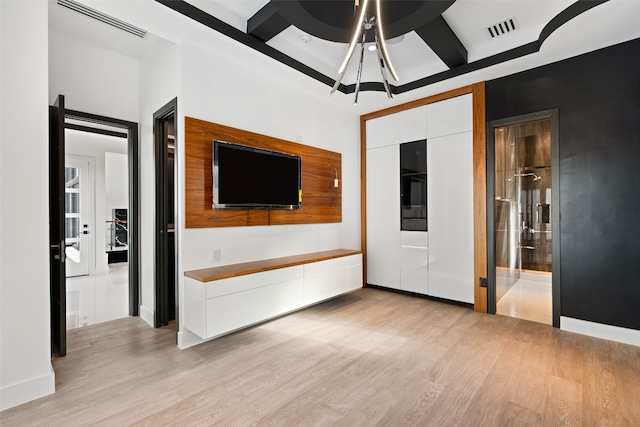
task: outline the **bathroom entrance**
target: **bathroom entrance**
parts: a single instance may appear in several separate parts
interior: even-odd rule
[[[554,214],[557,210],[557,188],[553,154],[557,147],[557,124],[553,111],[492,122],[489,128],[493,145],[493,200],[493,262],[495,266],[489,294],[489,307],[494,313],[552,325],[557,315],[559,321],[559,309],[554,313],[554,302],[559,292],[554,292],[554,242],[557,232]]]

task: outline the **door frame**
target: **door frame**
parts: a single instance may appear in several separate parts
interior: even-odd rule
[[[487,297],[488,313],[496,314],[496,284],[495,229],[495,147],[494,128],[541,120],[549,119],[551,131],[551,170],[552,174],[551,205],[552,255],[552,321],[554,327],[560,328],[561,296],[560,281],[560,249],[559,174],[559,136],[558,109],[551,109],[542,111],[495,120],[487,123],[487,203],[487,240],[488,280]]]
[[[140,179],[138,123],[75,110],[65,109],[65,119],[87,122],[87,125],[80,125],[73,123],[65,123],[65,129],[70,129],[111,136],[126,138],[128,146],[128,172],[129,176],[128,183],[129,215],[128,222],[129,230],[128,263],[129,285],[129,316],[139,316],[140,294]],[[119,132],[94,126],[112,126],[127,132]]]
[[[165,140],[164,120],[172,115],[174,119],[174,135],[176,143],[179,129],[178,122],[178,111],[177,98],[174,98],[153,114],[154,157],[155,173],[155,213],[154,236],[154,291],[155,295],[154,324],[156,328],[168,325],[169,319],[169,280],[165,273],[163,260],[167,259],[169,249],[168,236],[168,221],[165,207],[167,200],[165,193],[166,166],[168,159],[168,151]],[[174,256],[175,263],[174,270],[175,313],[176,333],[179,329],[178,254],[179,239],[178,238],[179,222],[177,204],[179,199],[176,194],[178,190],[177,179],[177,168],[179,156],[176,144],[174,151]]]

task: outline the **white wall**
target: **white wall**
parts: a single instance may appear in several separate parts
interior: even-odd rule
[[[181,217],[180,257],[181,271],[197,268],[339,248],[360,249],[359,132],[359,119],[357,115],[339,109],[329,103],[305,93],[292,71],[270,60],[253,57],[245,60],[243,49],[238,49],[232,58],[184,42],[181,47],[181,59],[180,124],[184,115],[342,153],[341,183],[343,198],[342,224],[324,224],[220,228],[202,229],[184,229],[184,222]],[[222,250],[220,263],[213,263],[211,253],[214,248]],[[184,149],[184,135],[179,134],[179,151]],[[184,191],[184,173],[180,170],[181,191]],[[179,208],[184,211],[184,202]]]
[[[121,164],[119,176],[124,185],[120,181],[121,191],[120,201],[124,193],[124,204],[118,207],[128,207],[127,166],[126,162],[127,144],[127,139],[73,130],[65,130],[66,154],[88,157],[94,159],[95,171],[94,187],[92,190],[94,194],[94,201],[93,212],[95,212],[95,220],[92,232],[94,236],[94,245],[92,249],[91,264],[91,274],[104,274],[108,273],[107,255],[105,250],[106,244],[106,234],[105,221],[111,219],[111,206],[107,200],[106,154],[111,154],[124,157],[125,161],[124,168]]]
[[[153,325],[154,307],[154,247],[155,201],[155,175],[153,125],[153,114],[177,96],[180,103],[179,90],[180,69],[179,54],[179,47],[175,44],[160,39],[155,42],[153,48],[145,58],[140,61],[139,73],[140,85],[140,119],[140,151],[139,155],[141,192],[141,219],[140,223],[141,243],[140,249],[141,263],[140,267],[141,289],[140,315],[148,324]],[[182,131],[182,124],[177,122],[179,135]],[[179,163],[181,158],[181,152],[177,152],[176,157]]]
[[[138,107],[139,86],[138,75],[138,60],[129,57],[56,32],[51,30],[49,37],[49,100],[53,101],[58,94],[65,95],[66,108],[136,122],[139,116]]]
[[[2,60],[0,71],[0,328],[0,409],[5,409],[54,392],[55,378],[51,367],[49,288],[48,229],[48,132],[47,45],[48,33],[47,2],[2,0],[0,4],[0,49]]]
[[[118,153],[107,151],[104,153],[105,165],[105,214],[108,218],[112,214],[112,210],[122,208],[128,209],[128,157],[126,153]],[[125,149],[127,145],[127,140],[121,140]]]

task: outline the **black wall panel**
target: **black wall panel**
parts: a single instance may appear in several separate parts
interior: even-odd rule
[[[559,109],[560,198],[561,315],[584,320],[640,330],[640,38],[619,45],[488,82],[486,86],[487,121],[501,119],[555,108]],[[557,273],[559,266],[552,266]]]

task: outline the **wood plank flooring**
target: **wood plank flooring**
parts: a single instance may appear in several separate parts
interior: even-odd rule
[[[469,308],[373,289],[364,289],[241,332],[181,351],[176,346],[173,328],[152,329],[139,318],[128,318],[69,331],[69,355],[54,360],[57,393],[0,413],[2,427],[35,425],[70,426],[102,425],[107,426],[222,425],[313,426],[551,426],[558,425],[611,426],[640,426],[640,348],[560,331],[549,326],[506,317],[475,313]]]

